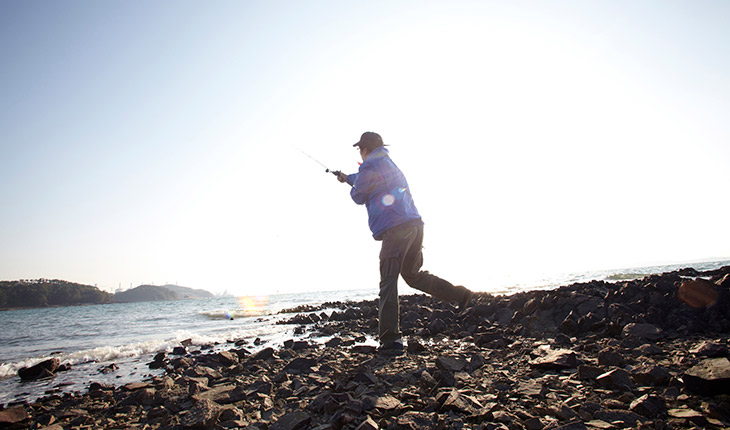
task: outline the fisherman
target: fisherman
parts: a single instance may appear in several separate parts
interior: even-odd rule
[[[423,262],[422,245],[424,224],[416,208],[405,177],[391,159],[380,135],[373,132],[365,132],[354,146],[358,148],[363,161],[357,173],[347,175],[338,171],[338,181],[352,185],[351,196],[355,203],[366,205],[370,226],[374,239],[382,242],[380,254],[379,329],[380,352],[401,354],[404,348],[399,325],[399,307],[397,285],[399,274],[411,287],[446,301],[457,303],[461,313],[467,306],[474,293],[463,286],[455,286],[449,282],[421,269]]]

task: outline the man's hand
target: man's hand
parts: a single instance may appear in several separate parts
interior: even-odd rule
[[[339,182],[343,183],[347,182],[347,179],[348,175],[338,171],[337,178],[339,181]]]

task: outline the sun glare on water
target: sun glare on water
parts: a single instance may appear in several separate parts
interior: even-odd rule
[[[266,306],[268,302],[268,296],[242,296],[238,298],[239,304],[245,316],[261,315],[265,313]]]

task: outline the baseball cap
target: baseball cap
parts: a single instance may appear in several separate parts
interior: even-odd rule
[[[359,146],[366,149],[371,150],[378,147],[385,146],[383,142],[382,138],[378,133],[368,131],[362,134],[359,141],[352,146],[356,147]]]

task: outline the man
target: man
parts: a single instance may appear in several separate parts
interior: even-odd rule
[[[380,257],[379,328],[380,349],[384,352],[402,352],[403,346],[399,324],[399,309],[397,283],[399,275],[412,287],[446,301],[458,303],[462,312],[474,293],[462,286],[455,286],[447,281],[420,269],[423,263],[422,245],[424,224],[415,206],[405,177],[391,159],[380,135],[373,132],[365,132],[354,146],[358,147],[363,161],[357,173],[348,175],[341,173],[337,175],[338,180],[352,185],[351,198],[358,204],[365,204],[368,212],[369,225],[375,239],[382,242]]]

